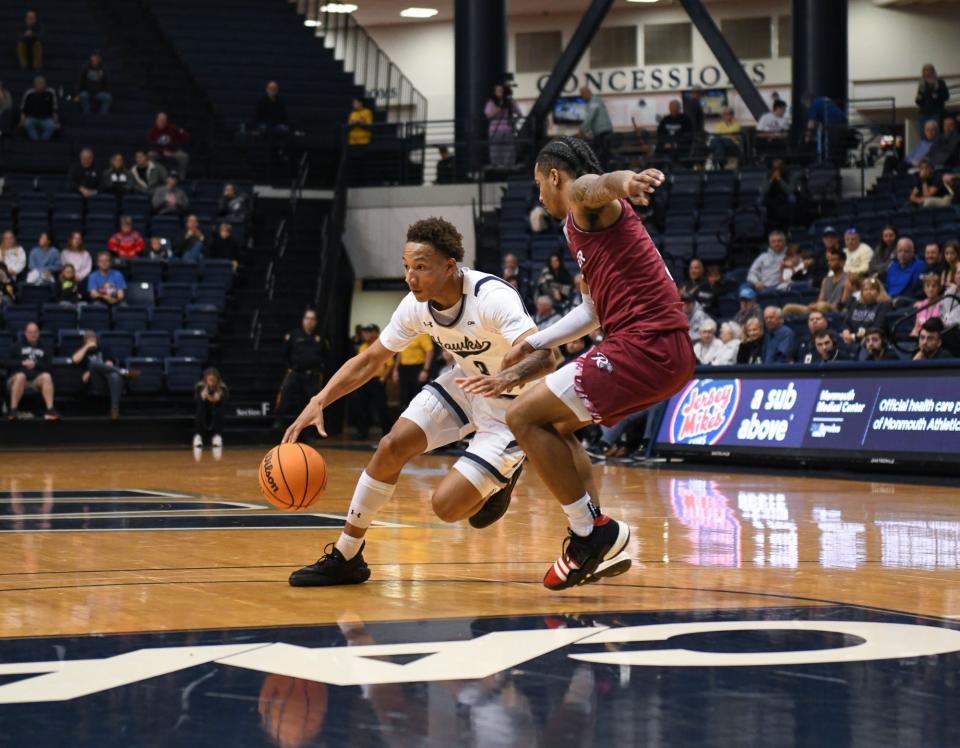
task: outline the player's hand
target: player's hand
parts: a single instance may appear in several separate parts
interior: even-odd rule
[[[633,173],[624,181],[624,191],[630,202],[643,206],[649,205],[649,196],[665,182],[665,175],[657,169],[648,169],[642,172]]]
[[[478,375],[454,379],[456,383],[468,394],[477,394],[486,397],[496,397],[513,388],[516,384],[515,380],[505,377],[501,374],[496,375]]]
[[[509,368],[522,360],[536,350],[531,344],[525,340],[520,343],[512,347],[504,357],[501,363],[501,370]]]
[[[317,399],[311,399],[301,413],[286,431],[281,442],[282,444],[291,443],[296,443],[299,436],[304,429],[312,425],[316,427],[321,437],[328,437],[324,429],[323,412],[322,407]]]

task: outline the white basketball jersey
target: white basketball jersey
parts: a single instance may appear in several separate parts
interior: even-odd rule
[[[520,335],[536,328],[517,291],[500,277],[464,268],[463,297],[458,316],[446,324],[432,311],[429,302],[418,302],[411,292],[403,299],[379,337],[380,342],[388,349],[395,352],[403,350],[420,334],[426,333],[441,347],[450,352],[465,375],[498,373],[502,359]],[[508,394],[517,395],[523,388],[516,388]]]

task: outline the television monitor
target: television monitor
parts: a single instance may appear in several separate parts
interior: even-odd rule
[[[726,89],[706,89],[702,91],[701,106],[706,117],[718,117],[722,115],[722,110],[728,106],[728,98]],[[682,95],[684,106],[691,97],[692,91],[684,91]]]
[[[554,104],[553,113],[554,122],[558,124],[579,124],[583,122],[586,116],[586,112],[587,104],[586,100],[579,96],[570,96],[568,97],[559,97]]]

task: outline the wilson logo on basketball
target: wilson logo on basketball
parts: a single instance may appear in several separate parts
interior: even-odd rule
[[[679,399],[671,417],[670,436],[670,443],[712,445],[720,440],[732,422],[740,400],[740,380],[693,380]]]
[[[263,462],[263,472],[265,481],[267,482],[271,490],[275,493],[279,492],[279,487],[273,477],[273,470],[272,453],[268,453]]]

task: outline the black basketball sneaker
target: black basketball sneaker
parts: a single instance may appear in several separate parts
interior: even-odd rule
[[[364,542],[356,555],[348,561],[333,544],[329,544],[324,548],[325,554],[315,563],[304,567],[292,573],[289,578],[289,585],[294,586],[330,586],[360,584],[368,580],[371,572],[362,556]]]
[[[625,524],[601,514],[594,521],[594,527],[590,535],[583,537],[577,535],[570,530],[561,554],[545,575],[542,583],[550,590],[560,590],[579,585],[592,583],[606,577],[616,576],[629,570],[632,561],[625,549],[630,538],[630,528]]]
[[[523,470],[523,462],[521,462],[512,475],[505,487],[491,495],[482,506],[468,521],[473,528],[481,529],[490,526],[502,517],[509,508],[512,498],[512,492]]]

